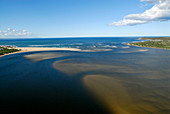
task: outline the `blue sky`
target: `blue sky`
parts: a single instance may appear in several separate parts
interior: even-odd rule
[[[74,36],[170,36],[170,20],[170,4],[169,0],[0,0],[0,38],[11,37],[51,37]],[[163,6],[163,10],[159,11]],[[152,13],[156,13],[155,14],[151,16]]]

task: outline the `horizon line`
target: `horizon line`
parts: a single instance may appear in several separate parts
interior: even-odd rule
[[[155,35],[151,36],[153,35],[125,35],[121,36],[119,35],[113,36],[109,36],[103,35],[101,36],[48,36],[44,37],[46,36],[42,36],[28,37],[5,37],[7,38],[3,37],[0,37],[0,39],[32,39],[36,38],[34,39],[38,38],[36,39],[47,38],[82,38],[93,37],[91,38],[98,37],[170,37],[168,36]]]

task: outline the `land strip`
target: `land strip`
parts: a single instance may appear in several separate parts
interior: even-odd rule
[[[165,49],[170,49],[170,37],[158,37],[156,38],[140,38],[137,40],[147,40],[145,41],[138,42],[132,43],[127,43],[127,45],[130,45],[142,47],[156,48]]]

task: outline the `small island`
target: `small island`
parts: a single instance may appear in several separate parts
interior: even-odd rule
[[[170,49],[170,37],[159,37],[155,38],[140,38],[137,40],[148,40],[146,41],[131,43],[127,43],[127,45],[132,45],[142,47],[158,48],[165,49]]]
[[[15,52],[20,51],[20,49],[16,49],[16,47],[10,46],[0,46],[0,55],[3,55]]]

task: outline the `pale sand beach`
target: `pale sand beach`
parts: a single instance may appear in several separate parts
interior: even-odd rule
[[[72,51],[87,52],[101,52],[108,51],[112,51],[112,49],[102,49],[88,50],[83,50],[76,48],[51,48],[37,47],[18,47],[13,49],[17,49],[20,50],[20,51],[15,52],[2,55],[0,55],[0,57],[2,57],[8,55],[19,53],[26,52],[42,51]]]
[[[15,52],[2,55],[0,55],[0,57],[2,57],[8,55],[19,53],[25,52],[29,52],[40,51],[63,51],[61,50],[65,51],[63,50],[68,51],[81,51],[81,49],[73,48],[50,48],[36,47],[18,47],[14,49],[19,49],[20,51]]]
[[[19,47],[16,49],[20,49],[23,51],[21,52],[26,52],[39,51],[49,51],[62,50],[75,51],[82,51],[80,49],[74,48],[49,48],[37,47],[39,48],[35,47]]]

